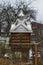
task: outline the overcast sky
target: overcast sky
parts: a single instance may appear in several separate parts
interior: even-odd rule
[[[32,3],[32,7],[34,7],[37,11],[38,9],[37,19],[40,23],[40,20],[43,24],[43,0],[37,0]],[[16,0],[4,0],[0,0],[0,3],[4,3],[1,1],[10,2],[13,6]],[[28,3],[29,0],[23,0],[26,1]],[[18,1],[20,0],[17,0]]]

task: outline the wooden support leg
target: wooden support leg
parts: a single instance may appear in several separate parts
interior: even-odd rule
[[[37,53],[38,49],[37,44],[35,44],[35,65],[37,65],[38,58],[37,57]]]

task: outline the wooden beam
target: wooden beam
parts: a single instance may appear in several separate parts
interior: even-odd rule
[[[38,56],[37,58],[38,54],[37,56],[38,49],[38,45],[36,44],[35,44],[35,65],[38,65]]]

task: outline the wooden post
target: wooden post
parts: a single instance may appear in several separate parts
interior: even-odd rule
[[[0,36],[1,34],[1,21],[0,23]]]
[[[38,51],[38,46],[36,42],[35,47],[35,65],[39,64],[37,63],[38,59],[37,53]]]

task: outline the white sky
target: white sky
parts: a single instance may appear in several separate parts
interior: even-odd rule
[[[38,10],[37,20],[40,21],[42,21],[43,24],[43,0],[38,0],[34,1],[35,2],[31,5],[35,8],[37,9],[35,10]],[[6,1],[11,3],[13,6],[16,0],[4,0],[0,0],[0,3],[4,3],[1,1],[5,1],[6,3]],[[28,3],[29,0],[23,0],[26,1]],[[18,1],[20,0],[17,0]]]

